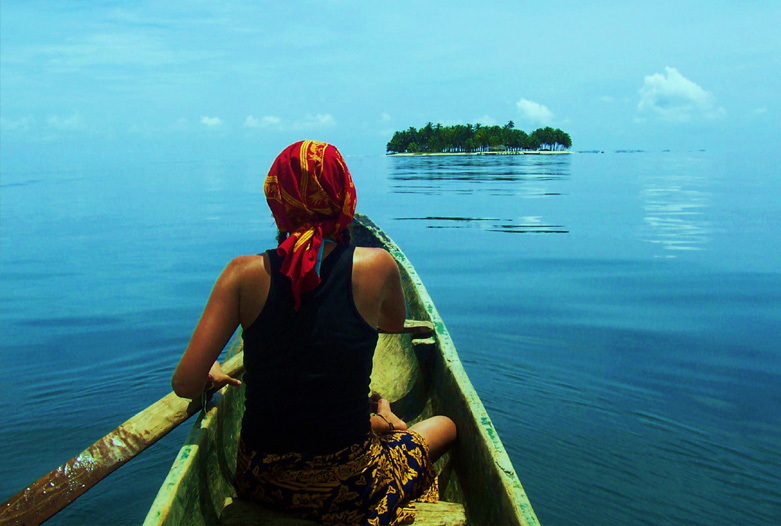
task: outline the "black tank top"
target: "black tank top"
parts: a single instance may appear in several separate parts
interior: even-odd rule
[[[297,452],[319,454],[334,452],[364,439],[369,431],[369,387],[373,355],[379,334],[359,314],[352,294],[352,265],[355,246],[340,244],[323,260],[320,273],[322,281],[316,289],[304,295],[299,312],[295,311],[289,279],[279,272],[282,260],[274,250],[267,251],[271,268],[271,283],[265,306],[256,320],[243,333],[246,395],[245,412],[242,423],[242,437],[250,448],[262,453]]]

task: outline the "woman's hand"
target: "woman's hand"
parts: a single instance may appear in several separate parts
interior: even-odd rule
[[[400,419],[391,411],[390,404],[387,399],[380,399],[377,403],[377,407],[376,414],[371,416],[371,428],[376,433],[385,433],[393,431],[407,430],[407,423]]]
[[[227,385],[237,387],[241,385],[241,381],[224,373],[219,362],[215,361],[209,372],[212,378],[213,383],[210,390],[216,391]]]

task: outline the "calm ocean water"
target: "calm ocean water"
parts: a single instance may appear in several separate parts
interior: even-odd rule
[[[540,520],[545,524],[781,524],[781,241],[781,187],[774,159],[708,152],[649,152],[542,156],[396,157],[372,156],[347,158],[358,189],[359,206],[400,244],[424,280],[455,341],[469,375],[492,416]],[[0,217],[0,332],[4,378],[0,406],[0,498],[4,499],[74,455],[170,390],[170,375],[188,339],[216,276],[233,255],[261,252],[273,242],[273,224],[262,196],[262,181],[276,151],[264,156],[231,160],[106,166],[55,172],[3,172]],[[54,524],[137,524],[142,519],[190,426],[184,425],[107,479],[50,522]]]

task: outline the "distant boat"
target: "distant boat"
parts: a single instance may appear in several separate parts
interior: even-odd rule
[[[435,504],[416,503],[416,524],[480,524],[535,525],[539,523],[495,428],[463,368],[454,345],[430,297],[413,267],[396,244],[365,216],[357,215],[352,226],[352,240],[358,246],[383,247],[394,256],[400,267],[410,318],[403,334],[381,334],[375,354],[371,389],[392,401],[392,410],[409,424],[436,414],[445,414],[455,420],[458,430],[458,440],[454,448],[436,463],[442,502]],[[197,421],[180,451],[147,516],[144,525],[261,524],[314,524],[238,499],[232,483],[235,471],[237,445],[243,411],[244,392],[242,388],[224,388],[222,394],[215,395]],[[241,371],[242,351],[240,343],[233,349],[225,365],[226,370]]]

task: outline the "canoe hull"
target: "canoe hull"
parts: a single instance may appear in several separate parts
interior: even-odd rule
[[[434,335],[381,334],[375,356],[371,388],[392,401],[393,411],[410,423],[437,414],[445,414],[456,422],[459,437],[456,447],[437,462],[443,500],[463,503],[469,524],[503,524],[536,525],[538,521],[491,420],[463,368],[451,338],[418,275],[399,247],[366,217],[358,215],[353,225],[352,238],[357,245],[382,247],[389,251],[399,263],[410,319],[432,322]],[[226,499],[236,496],[231,483],[235,472],[236,452],[243,406],[244,392],[243,388],[225,388],[214,396],[190,433],[146,518],[145,525],[170,524],[217,524]],[[231,349],[228,360],[241,360],[241,346],[239,342]]]

